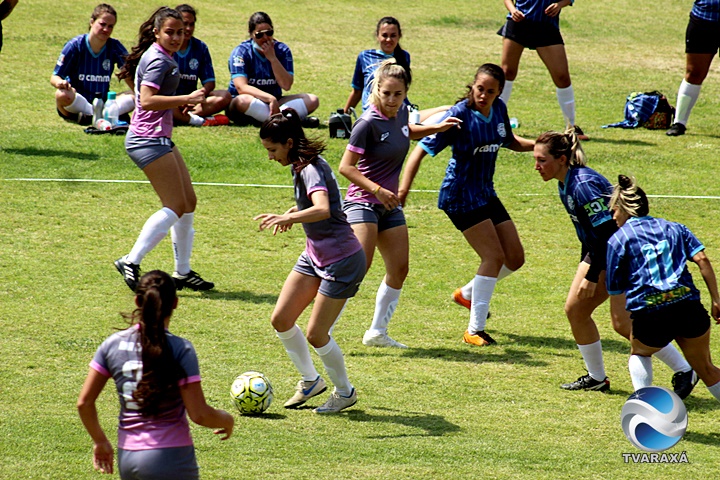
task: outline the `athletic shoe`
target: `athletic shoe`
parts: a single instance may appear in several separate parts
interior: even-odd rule
[[[308,116],[301,120],[301,123],[302,127],[307,128],[318,128],[320,123],[318,118],[313,116]]]
[[[497,343],[487,332],[481,331],[475,334],[470,334],[469,331],[465,331],[462,341],[465,343],[478,346],[487,346],[492,345]]]
[[[178,291],[186,287],[195,291],[204,291],[213,289],[215,285],[213,282],[206,281],[197,273],[191,270],[187,275],[181,275],[176,272],[174,272],[172,276],[175,282]]]
[[[692,391],[698,382],[699,378],[694,370],[691,370],[687,372],[676,372],[672,378],[672,384],[674,391],[681,399],[685,399]]]
[[[214,126],[229,125],[230,121],[227,116],[218,114],[219,115],[210,116],[205,118],[205,121],[202,126]]]
[[[320,375],[313,381],[308,381],[300,380],[296,388],[296,393],[284,404],[284,408],[292,409],[300,406],[313,397],[324,392],[327,388],[325,382]]]
[[[386,334],[375,334],[369,330],[365,332],[362,342],[365,346],[386,347],[405,349],[409,347],[393,339]]]
[[[114,262],[115,267],[120,273],[123,277],[128,287],[135,293],[139,281],[140,275],[140,269],[139,265],[127,262],[124,256]]]
[[[98,120],[103,119],[104,101],[100,98],[95,98],[92,103],[93,109],[92,126],[96,126]]]
[[[576,134],[579,140],[583,141],[587,141],[590,139],[589,138],[578,125],[574,125],[575,134]]]
[[[561,385],[561,388],[567,390],[591,390],[603,392],[609,390],[610,386],[609,379],[606,377],[601,381],[596,380],[588,374],[580,377],[574,382]]]
[[[326,414],[337,413],[343,410],[356,404],[357,400],[356,390],[353,388],[350,397],[345,397],[339,394],[336,388],[332,393],[326,403],[312,411],[318,414]]]
[[[462,289],[460,288],[456,288],[452,295],[452,299],[455,303],[468,309],[469,311],[471,308],[471,300],[467,299],[464,298],[462,294]]]
[[[686,131],[686,126],[680,123],[674,123],[666,132],[667,137],[668,136],[677,136],[684,135]]]

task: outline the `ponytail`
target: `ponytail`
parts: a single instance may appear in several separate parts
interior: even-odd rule
[[[295,170],[299,172],[302,168],[316,159],[325,149],[326,145],[319,140],[309,139],[306,137],[298,113],[292,108],[284,108],[280,113],[272,115],[264,122],[259,131],[260,138],[274,143],[285,144],[291,139],[293,144],[288,157],[294,166]]]
[[[586,156],[574,127],[572,127],[563,133],[550,131],[544,133],[539,136],[535,143],[546,146],[550,155],[556,159],[563,155],[567,158],[569,166],[587,166]]]
[[[623,175],[618,175],[618,183],[614,188],[610,201],[609,206],[611,210],[617,208],[623,211],[632,217],[641,217],[649,215],[649,203],[646,195],[642,188],[638,187],[634,178]]]

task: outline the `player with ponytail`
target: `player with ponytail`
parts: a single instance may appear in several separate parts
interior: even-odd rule
[[[234,425],[232,414],[207,406],[202,388],[197,356],[193,346],[189,341],[171,334],[168,330],[173,312],[178,303],[174,279],[167,273],[155,270],[147,273],[140,279],[135,296],[136,309],[129,315],[124,315],[131,323],[130,327],[108,337],[98,349],[92,361],[77,404],[80,417],[94,443],[93,462],[95,469],[105,473],[113,473],[113,447],[100,425],[96,405],[96,400],[110,378],[114,380],[120,404],[118,435],[118,470],[122,479],[148,478],[196,479],[200,476],[187,418],[187,414],[197,424],[211,428],[225,440],[231,436]]]
[[[618,230],[608,206],[613,187],[606,178],[586,165],[586,156],[574,128],[563,132],[545,132],[535,142],[534,153],[536,169],[544,181],[557,180],[560,198],[574,225],[581,247],[580,262],[566,299],[565,310],[574,338],[583,358],[588,374],[560,387],[567,390],[591,390],[604,391],[609,389],[610,384],[605,371],[600,335],[592,316],[597,307],[609,299],[605,285],[607,241]],[[655,355],[675,371],[672,381],[676,392],[682,399],[690,394],[694,386],[692,369],[675,347],[669,344]],[[620,335],[630,339],[631,324],[628,312],[624,309],[624,299],[619,296],[611,301],[611,315],[613,327]]]
[[[624,300],[632,318],[631,355],[628,363],[634,390],[652,385],[653,376],[650,355],[656,355],[674,339],[679,345],[692,367],[714,397],[720,402],[720,370],[712,363],[709,345],[711,322],[687,266],[688,261],[696,263],[711,296],[711,314],[716,323],[720,323],[720,296],[714,271],[703,245],[685,225],[650,216],[647,196],[633,179],[620,174],[609,204],[613,217],[619,229],[608,241],[606,289],[612,297]]]

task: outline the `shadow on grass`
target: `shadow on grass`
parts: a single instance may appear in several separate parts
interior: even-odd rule
[[[523,364],[529,366],[548,366],[547,362],[532,358],[530,354],[524,351],[500,346],[482,347],[473,347],[469,346],[465,348],[410,348],[402,351],[401,356],[411,358],[419,358],[438,359],[456,362],[489,363]],[[390,350],[386,349],[380,350],[373,349],[373,351],[356,351],[347,353],[348,356],[361,357],[377,357],[391,355],[397,355],[398,351],[394,349]]]
[[[252,419],[256,419],[264,421],[269,420],[284,420],[288,417],[284,414],[270,413],[261,413],[259,414],[241,414],[242,418]],[[236,413],[238,412],[233,412]]]
[[[386,414],[369,414],[362,410],[351,410],[347,411],[347,418],[352,421],[374,423],[391,423],[424,430],[424,433],[403,433],[383,435],[370,435],[365,438],[374,439],[398,438],[407,437],[436,437],[460,431],[460,427],[450,422],[438,415],[415,412],[409,412],[384,408],[376,408],[373,410],[381,410],[387,412]]]
[[[100,160],[101,158],[99,154],[81,152],[66,150],[42,149],[30,147],[17,149],[9,148],[2,149],[3,151],[12,154],[36,157],[56,157],[71,158],[81,160]]]
[[[684,400],[687,410],[691,416],[693,412],[702,413],[708,413],[720,409],[720,404],[715,398],[701,398],[693,397],[692,394]],[[705,388],[704,383],[700,382],[695,386],[696,390]]]
[[[564,349],[577,350],[578,348],[574,340],[570,338],[550,337],[518,335],[504,332],[496,336],[500,339],[503,335],[518,345],[526,345],[532,347],[547,347],[559,349]],[[625,354],[630,354],[630,342],[624,339],[622,341],[613,339],[608,339],[601,339],[603,351]]]
[[[635,139],[632,140],[628,139],[615,139],[603,138],[592,136],[592,143],[600,143],[613,144],[633,146],[656,146],[657,144],[653,142],[649,142]]]
[[[263,294],[259,294],[249,291],[235,291],[237,292],[230,291],[224,292],[226,291],[210,290],[212,291],[199,292],[203,298],[219,300],[240,301],[257,304],[276,304],[279,295]],[[178,296],[182,296],[181,292]]]
[[[716,446],[720,445],[720,433],[714,433],[706,434],[689,431],[683,435],[683,440],[689,442]]]

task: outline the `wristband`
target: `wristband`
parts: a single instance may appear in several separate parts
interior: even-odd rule
[[[372,192],[373,195],[376,195],[381,187],[379,184],[376,184],[376,187]]]

